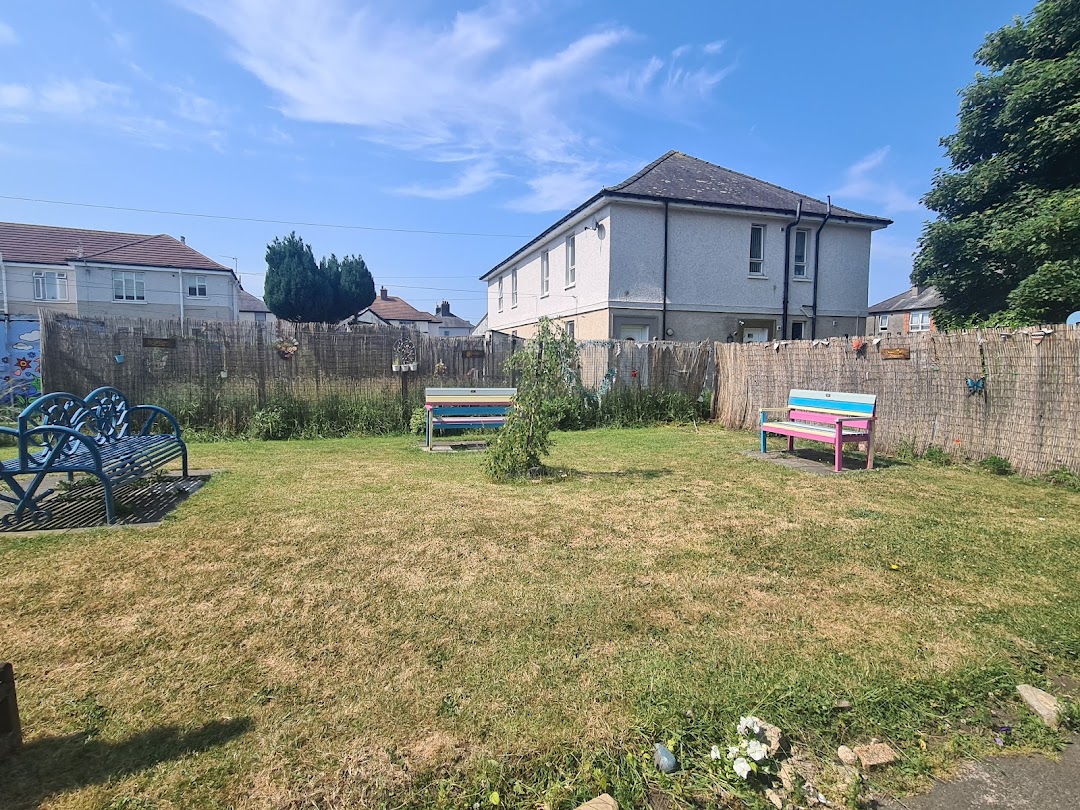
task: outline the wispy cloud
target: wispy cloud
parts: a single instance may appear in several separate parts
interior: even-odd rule
[[[589,167],[604,159],[594,139],[596,103],[608,100],[626,69],[624,46],[636,39],[632,31],[617,25],[601,26],[539,50],[534,31],[544,12],[537,5],[494,0],[443,20],[422,17],[396,4],[346,4],[340,0],[177,0],[182,6],[210,21],[228,37],[233,58],[278,95],[281,112],[296,120],[356,126],[368,140],[410,152],[422,160],[457,162],[456,176],[437,188],[413,185],[397,191],[445,200],[481,191],[508,177],[521,177],[533,191],[529,199],[550,192],[546,210],[563,206],[564,194],[552,192],[576,185],[596,172]],[[664,80],[700,95],[722,78],[695,66]],[[659,66],[650,60],[625,83],[626,91],[641,97],[657,92]]]
[[[14,30],[11,26],[0,20],[0,46],[9,46],[18,44],[18,38]]]
[[[703,45],[683,44],[674,49],[667,60],[654,56],[636,68],[625,71],[615,84],[615,95],[623,101],[641,109],[651,109],[668,116],[680,116],[694,105],[709,97],[717,86],[737,68],[737,61],[719,64],[716,58],[725,47],[725,41],[716,41]]]
[[[890,151],[890,146],[884,146],[860,159],[846,170],[844,184],[833,193],[834,198],[865,200],[880,206],[886,215],[918,211],[922,209],[917,198],[911,194],[895,181],[881,177],[881,170],[885,167]]]

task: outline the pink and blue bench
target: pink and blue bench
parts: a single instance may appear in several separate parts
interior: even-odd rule
[[[799,389],[791,389],[786,407],[760,409],[761,453],[767,452],[767,435],[787,436],[789,452],[793,451],[795,438],[834,444],[835,469],[838,473],[842,469],[844,444],[865,444],[867,448],[867,469],[872,469],[874,460],[873,435],[876,416],[876,395]],[[780,412],[786,416],[783,420],[768,421],[768,414]]]
[[[426,424],[426,445],[430,450],[436,430],[473,430],[499,428],[505,424],[507,414],[511,407],[517,388],[426,388],[425,392]]]

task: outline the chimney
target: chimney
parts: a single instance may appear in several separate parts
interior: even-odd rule
[[[186,244],[186,237],[183,235],[180,236],[180,241],[182,244]]]
[[[380,296],[381,300],[387,300],[387,290],[384,285],[380,289]]]
[[[450,309],[449,302],[444,299],[439,307],[438,314],[441,316],[445,317],[450,315]]]

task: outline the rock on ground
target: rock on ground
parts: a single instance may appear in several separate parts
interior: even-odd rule
[[[1041,718],[1045,725],[1051,728],[1056,728],[1059,722],[1061,709],[1058,700],[1052,695],[1042,690],[1027,684],[1021,684],[1016,687],[1020,696],[1029,707]]]
[[[584,804],[579,806],[576,810],[618,810],[618,804],[610,795],[605,793]]]

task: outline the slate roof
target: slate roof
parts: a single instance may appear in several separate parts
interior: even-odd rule
[[[428,313],[418,310],[399,297],[388,295],[384,298],[378,297],[365,312],[369,311],[385,321],[396,320],[438,322],[438,318]]]
[[[913,311],[920,310],[931,310],[943,304],[943,299],[940,293],[932,286],[914,287],[901,293],[869,307],[868,314],[875,314]]]
[[[438,316],[437,321],[447,328],[462,328],[470,330],[474,328],[472,323],[457,316],[451,315]]]
[[[219,264],[171,236],[164,234],[151,235],[11,223],[0,223],[0,251],[7,262],[59,265],[82,259],[96,263],[232,272],[231,268]]]
[[[260,312],[269,313],[271,312],[262,300],[242,289],[239,290],[238,307],[238,311],[245,312]]]
[[[583,210],[602,198],[651,199],[692,203],[729,209],[784,214],[794,217],[798,202],[802,201],[804,214],[823,217],[828,207],[825,202],[673,150],[660,157],[623,182],[603,189],[481,276],[483,281],[509,261],[545,238]],[[883,227],[893,223],[889,219],[860,213],[834,205],[831,210],[833,219]]]

